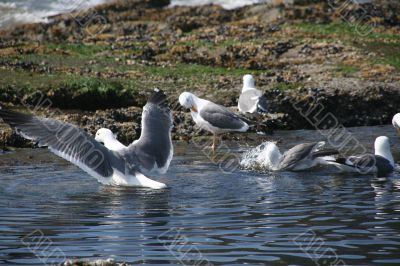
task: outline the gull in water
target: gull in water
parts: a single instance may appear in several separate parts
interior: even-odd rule
[[[249,129],[249,125],[245,122],[243,118],[232,112],[227,108],[204,99],[202,99],[189,92],[183,92],[179,97],[179,101],[182,106],[186,108],[190,109],[192,118],[197,125],[201,128],[213,133],[213,143],[211,147],[213,151],[215,151],[217,140],[217,136],[224,133],[231,132],[245,132]]]
[[[394,116],[392,120],[392,124],[397,131],[400,136],[400,113],[398,113],[395,115]]]
[[[54,153],[76,165],[103,184],[110,185],[133,186],[147,187],[155,189],[166,188],[165,184],[152,180],[144,175],[155,172],[164,174],[168,169],[173,156],[173,148],[171,139],[172,117],[165,94],[157,88],[143,109],[141,125],[142,129],[140,138],[127,147],[119,142],[111,131],[107,129],[98,129],[95,139],[82,129],[72,124],[59,121],[54,119],[42,118],[5,109],[0,109],[0,117],[22,136],[35,142],[40,146],[46,146]]]
[[[243,77],[243,86],[241,94],[239,98],[238,104],[238,108],[241,113],[248,113],[252,114],[258,111],[264,112],[268,112],[268,106],[266,98],[260,90],[256,89],[255,82],[253,76],[248,74]]]
[[[289,171],[301,171],[309,169],[314,167],[318,165],[322,165],[326,164],[324,157],[338,154],[338,150],[325,149],[327,150],[320,150],[326,143],[322,141],[320,142],[304,143],[296,145],[287,151],[282,155],[279,149],[275,143],[271,142],[268,143],[266,149],[266,158],[269,160],[273,170],[278,171],[284,170]]]
[[[347,158],[340,157],[333,161],[327,160],[328,164],[334,165],[343,172],[357,173],[362,174],[376,174],[379,176],[384,176],[389,174],[393,172],[395,168],[394,160],[391,152],[389,138],[385,136],[381,136],[376,138],[374,145],[375,153],[373,154],[367,154],[356,156],[351,156]]]
[[[277,145],[273,142],[266,142],[251,150],[245,153],[241,161],[241,165],[247,168],[253,168],[258,166],[265,167],[273,171],[301,171],[309,169],[319,165],[324,165],[326,164],[325,160],[329,158],[333,159],[332,155],[338,154],[338,150],[326,149],[320,149],[326,144],[322,140],[322,142],[304,143],[294,146],[283,154],[280,151]]]

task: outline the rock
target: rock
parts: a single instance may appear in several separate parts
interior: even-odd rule
[[[378,25],[377,34],[397,36],[400,32],[398,25],[400,11],[398,1],[388,1],[363,5],[347,5],[337,12],[326,2],[306,1],[292,5],[287,4],[274,6],[262,4],[227,10],[215,5],[165,8],[170,1],[142,0],[117,0],[83,11],[51,17],[51,23],[27,24],[0,31],[0,69],[6,73],[26,73],[22,77],[32,88],[7,79],[0,91],[0,100],[6,103],[20,105],[22,99],[28,104],[34,105],[41,96],[51,100],[54,108],[75,109],[64,114],[55,114],[50,111],[41,114],[77,124],[92,134],[101,127],[111,128],[126,145],[140,136],[141,107],[146,103],[146,96],[141,92],[154,86],[165,86],[168,94],[176,100],[178,93],[184,90],[190,90],[226,106],[236,106],[241,84],[241,75],[252,72],[256,77],[257,85],[266,95],[270,102],[271,113],[258,117],[255,121],[268,125],[262,130],[314,128],[296,109],[293,103],[300,103],[307,107],[323,104],[326,112],[332,112],[345,126],[364,125],[376,125],[390,122],[392,110],[400,109],[398,85],[400,80],[397,68],[386,63],[393,53],[398,55],[396,37],[381,43],[375,37],[366,41],[345,27],[348,21],[374,22]],[[188,140],[192,138],[195,127],[188,113],[177,107],[174,111],[173,139]],[[0,139],[5,146],[32,146],[32,144],[8,130],[1,132]],[[73,77],[64,82],[52,84],[46,80],[46,73],[59,77]],[[100,15],[104,20],[98,21],[97,25],[82,26],[92,15]],[[338,32],[323,23],[343,24]],[[381,64],[370,65],[377,58]],[[373,40],[377,47],[369,48]],[[354,115],[355,108],[360,111]],[[369,16],[363,18],[363,12]]]

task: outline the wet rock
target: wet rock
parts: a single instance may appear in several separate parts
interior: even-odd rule
[[[10,129],[6,129],[4,130],[0,130],[0,144],[3,150],[7,150],[7,147],[16,147],[21,148],[25,147],[29,148],[34,147],[34,145],[31,141],[27,140],[20,136]]]
[[[389,123],[392,110],[399,109],[398,71],[395,67],[382,63],[371,68],[371,60],[383,56],[377,49],[370,53],[363,42],[358,46],[336,40],[336,34],[327,36],[334,39],[325,41],[325,34],[317,31],[323,23],[357,21],[383,26],[376,31],[390,32],[393,36],[399,33],[399,5],[394,2],[382,4],[348,5],[340,13],[325,2],[304,1],[298,5],[280,5],[275,7],[261,4],[239,8],[235,10],[225,10],[218,6],[162,8],[170,1],[116,1],[92,8],[91,10],[51,17],[51,23],[22,25],[0,32],[0,70],[23,71],[35,75],[44,73],[89,78],[81,83],[67,82],[56,86],[43,82],[37,87],[25,89],[10,83],[0,89],[0,101],[21,105],[21,99],[32,106],[43,95],[52,101],[53,107],[87,110],[84,112],[70,111],[65,115],[55,115],[50,112],[42,114],[77,124],[92,134],[101,127],[111,128],[126,145],[140,136],[141,107],[146,103],[146,96],[141,93],[142,86],[173,84],[168,92],[174,95],[184,89],[195,91],[207,98],[227,106],[236,106],[241,85],[241,74],[249,72],[256,74],[257,86],[264,91],[270,102],[271,114],[263,115],[253,121],[267,126],[263,130],[311,128],[314,126],[293,105],[299,103],[305,107],[315,107],[322,103],[326,111],[333,113],[339,122],[347,126]],[[193,138],[196,128],[189,114],[175,107],[173,139],[187,140]],[[204,80],[194,82],[183,74],[187,69],[179,69],[180,64],[195,64],[194,69],[204,70]],[[11,132],[2,133],[5,145],[16,146],[31,145]],[[105,19],[96,27],[81,27],[93,14],[98,14]],[[301,22],[312,23],[311,34],[293,27]],[[55,55],[54,58],[65,58],[70,60],[56,64],[52,56],[35,61],[36,56]],[[79,45],[83,43],[90,49],[81,51]],[[101,52],[90,51],[99,47],[106,47]],[[352,86],[353,78],[362,85]],[[122,86],[123,83],[139,83],[132,86]],[[47,41],[59,48],[49,48]],[[344,70],[337,70],[338,66],[344,65]],[[113,82],[121,78],[122,82]],[[161,69],[162,75],[156,74]],[[387,45],[394,46],[390,41]]]

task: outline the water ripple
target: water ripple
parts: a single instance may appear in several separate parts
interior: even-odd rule
[[[400,249],[399,214],[400,187],[397,174],[382,181],[371,177],[349,177],[320,172],[312,176],[308,173],[257,173],[240,170],[230,174],[222,173],[193,147],[183,156],[177,157],[168,176],[159,178],[170,185],[169,189],[160,192],[147,189],[103,187],[78,169],[51,155],[45,150],[21,150],[13,154],[1,155],[0,176],[0,264],[15,265],[42,265],[43,258],[56,262],[62,261],[64,253],[68,258],[102,258],[113,257],[118,261],[125,261],[135,264],[179,265],[183,263],[190,264],[191,260],[206,260],[215,265],[236,265],[240,264],[257,265],[273,264],[292,265],[323,265],[334,257],[343,260],[349,265],[398,265]],[[36,246],[35,239],[28,235],[39,231],[52,249],[60,253],[51,254],[42,247]],[[15,159],[31,153],[36,155],[27,163]]]

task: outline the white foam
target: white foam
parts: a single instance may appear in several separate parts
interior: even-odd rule
[[[270,2],[266,0],[172,0],[171,2],[171,6],[179,6],[177,5],[184,6],[192,6],[210,4],[221,5],[223,8],[228,9],[232,9],[248,5],[250,5],[263,2]]]
[[[85,0],[87,1],[79,0],[73,0],[69,1],[63,0],[58,0],[60,1],[53,2],[49,4],[49,9],[58,13],[62,13],[71,12],[77,10],[81,10],[89,8],[105,2],[110,0]]]
[[[48,21],[47,17],[52,15],[54,13],[43,11],[38,11],[34,12],[24,11],[22,10],[18,12],[13,12],[2,14],[0,11],[0,27],[5,26],[7,26],[11,24],[24,23],[29,23],[46,22]]]
[[[271,3],[280,4],[278,3],[293,4],[295,0],[171,0],[171,6],[193,6],[209,4],[221,5],[223,8],[228,9],[233,9],[238,8],[244,6],[251,5],[259,3]],[[354,2],[359,4],[372,2],[372,0],[351,0]]]
[[[264,142],[258,146],[248,151],[243,154],[240,162],[240,166],[245,169],[254,170],[265,171],[269,171],[274,170],[273,165],[268,155],[267,150],[268,145],[273,144],[273,142]]]
[[[0,0],[0,28],[13,24],[23,23],[27,23],[48,22],[48,17],[62,13],[85,9],[111,0],[43,0],[39,1],[33,0],[29,0],[10,2],[4,2],[7,0]]]
[[[0,9],[13,9],[17,7],[16,4],[17,3],[10,3],[8,2],[4,3],[0,2]]]

